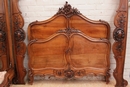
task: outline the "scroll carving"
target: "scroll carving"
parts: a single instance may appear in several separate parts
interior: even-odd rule
[[[127,30],[128,16],[128,0],[120,0],[120,4],[119,8],[115,17],[114,23],[115,23],[116,28],[113,33],[113,37],[115,41],[113,45],[113,51],[116,62],[116,67],[113,74],[116,80],[116,84],[115,87],[126,87],[128,83],[127,81],[123,79],[124,65],[125,61],[125,57],[126,43]]]
[[[25,83],[24,80],[25,74],[26,76],[26,71],[23,65],[24,56],[26,51],[26,46],[24,42],[25,37],[25,33],[23,29],[22,28],[24,24],[24,21],[21,15],[21,12],[19,10],[17,5],[18,1],[16,0],[12,0],[12,15],[13,23],[12,21],[13,25],[13,30],[14,38],[15,44],[14,42],[15,48],[15,53],[14,51],[15,55],[16,60],[15,58],[16,62],[16,74],[17,72],[16,77],[17,75],[16,79],[15,77],[16,83],[20,83],[21,84]]]
[[[57,33],[66,33],[67,36],[70,36],[70,34],[75,33],[80,33],[81,31],[77,29],[69,28],[66,29],[57,31],[59,32]]]
[[[72,78],[76,76],[80,76],[78,77],[85,76],[86,75],[85,70],[78,70],[69,69],[65,70],[54,70],[54,75],[59,76],[63,76],[67,78]]]
[[[66,17],[70,17],[75,14],[81,14],[80,11],[79,12],[77,8],[72,8],[70,4],[69,5],[67,1],[66,4],[65,3],[64,7],[58,9],[60,10],[56,13],[58,14],[62,14],[66,16]]]

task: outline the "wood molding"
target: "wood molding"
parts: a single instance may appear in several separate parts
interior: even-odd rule
[[[116,62],[116,67],[113,73],[114,77],[115,77],[116,83],[115,87],[126,87],[128,83],[125,79],[124,81],[123,75],[124,71],[125,55],[126,51],[126,46],[127,32],[128,16],[128,0],[120,0],[119,9],[118,7],[117,13],[114,20],[114,23],[116,27],[113,33],[113,37],[115,41],[113,45],[113,51]]]
[[[24,78],[26,74],[26,71],[23,65],[24,56],[26,51],[26,46],[24,42],[25,37],[25,33],[23,29],[22,28],[24,25],[24,21],[20,11],[18,7],[18,0],[11,0],[11,8],[12,24],[12,31],[14,43],[14,53],[16,68],[16,74],[17,72],[16,77],[16,83],[20,84],[24,84],[25,82],[24,83]]]

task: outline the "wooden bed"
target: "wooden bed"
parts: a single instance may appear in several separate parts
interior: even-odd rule
[[[110,44],[109,39],[110,31],[110,27],[108,23],[102,20],[96,21],[91,20],[81,14],[76,8],[72,8],[71,5],[66,2],[66,3],[63,8],[59,8],[59,11],[51,18],[47,20],[43,21],[36,21],[31,23],[28,27],[28,37],[29,43],[27,49],[28,49],[29,61],[29,72],[28,76],[29,80],[29,83],[32,84],[34,79],[34,76],[39,75],[39,76],[52,75],[56,77],[67,78],[76,78],[85,76],[90,74],[99,75],[103,75],[105,78],[107,84],[109,81],[110,73],[109,75],[110,63],[110,57],[109,59],[110,51]]]

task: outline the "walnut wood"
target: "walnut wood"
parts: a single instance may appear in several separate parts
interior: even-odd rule
[[[14,44],[14,55],[16,67],[16,77],[15,79],[16,83],[22,84],[26,83],[24,81],[25,74],[26,76],[26,71],[23,65],[24,56],[26,51],[26,46],[24,42],[25,37],[25,33],[23,29],[22,28],[24,24],[24,21],[22,15],[21,17],[21,13],[19,9],[18,10],[18,6],[17,3],[18,5],[18,0],[12,0],[10,1],[11,5],[11,9],[12,25],[12,32]]]
[[[109,73],[110,61],[109,57],[110,53],[110,44],[109,40],[110,28],[108,23],[104,21],[94,21],[89,19],[81,14],[76,8],[72,8],[71,5],[66,2],[66,3],[63,8],[60,8],[58,12],[51,18],[45,21],[41,21],[41,22],[37,21],[30,24],[28,28],[28,35],[29,43],[27,49],[28,49],[29,61],[29,72],[28,76],[29,80],[29,83],[32,84],[35,75],[43,76],[48,75],[52,75],[56,77],[65,78],[76,78],[85,76],[89,74],[99,75],[103,75],[106,79],[106,83],[110,82],[109,81],[110,74]]]
[[[13,68],[10,68],[5,75],[4,80],[2,83],[1,85],[0,83],[0,87],[9,87],[12,82],[12,78],[13,79],[15,75],[14,70]]]
[[[113,51],[116,62],[116,67],[113,74],[115,78],[116,82],[116,83],[115,87],[126,87],[128,83],[125,79],[124,81],[123,75],[124,71],[125,55],[126,51],[126,46],[127,32],[128,16],[128,0],[120,0],[120,4],[118,9],[117,12],[116,16],[115,17],[114,22],[116,27],[113,33],[113,37],[115,41],[113,45]]]
[[[2,71],[6,70],[7,72],[4,78],[4,82],[3,80],[2,84],[0,84],[0,87],[8,87],[11,82],[12,84],[12,80],[14,77],[14,65],[13,52],[12,41],[11,32],[10,21],[9,12],[10,10],[8,8],[8,0],[0,0],[0,71]]]
[[[8,38],[7,33],[6,19],[5,10],[5,4],[3,0],[0,0],[0,69],[1,71],[6,70],[9,68],[9,55],[8,57],[9,54],[7,50],[8,48],[8,43],[7,45],[8,41],[8,40],[7,36]]]

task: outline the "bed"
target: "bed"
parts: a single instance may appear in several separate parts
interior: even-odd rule
[[[102,20],[96,21],[90,19],[81,14],[79,10],[76,8],[71,7],[71,5],[66,2],[64,6],[64,7],[59,8],[58,12],[52,17],[50,19],[42,21],[36,21],[29,24],[28,29],[28,40],[29,42],[27,47],[29,59],[28,64],[29,68],[28,73],[29,83],[33,85],[34,77],[35,76],[42,76],[51,75],[60,78],[69,78],[67,79],[74,78],[80,78],[87,75],[91,74],[96,75],[103,75],[107,84],[109,81],[110,73],[109,75],[110,65],[110,57],[109,59],[110,53],[110,49],[111,45],[109,40],[110,32],[110,27],[108,23]]]

